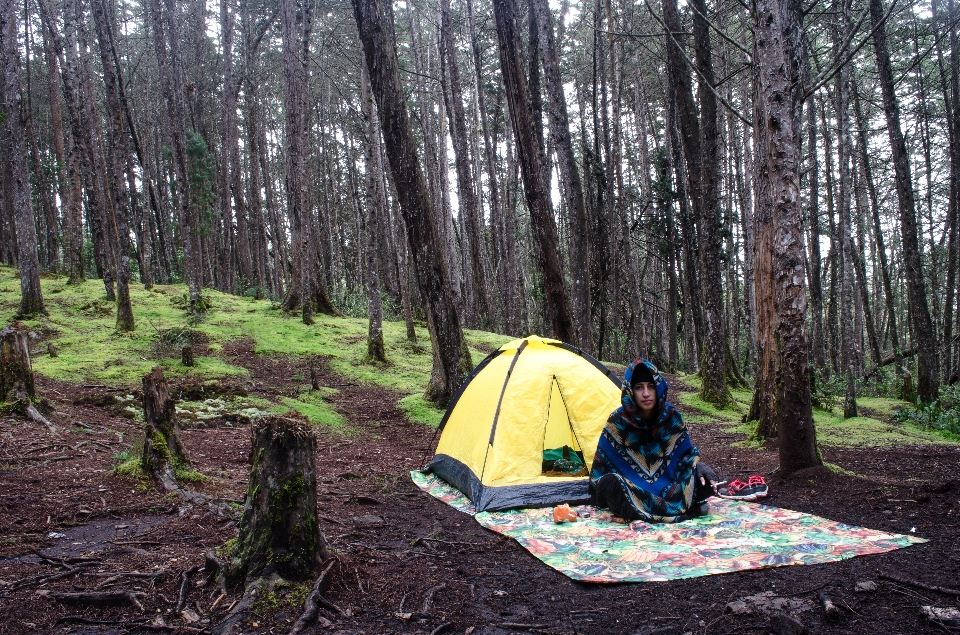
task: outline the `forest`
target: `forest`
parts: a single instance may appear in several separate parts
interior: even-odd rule
[[[259,395],[270,402],[236,402],[236,410],[282,408],[328,427],[316,451],[350,445],[338,427],[402,426],[404,440],[372,442],[354,458],[375,463],[379,492],[400,491],[395,474],[416,467],[444,408],[456,400],[483,355],[515,338],[535,335],[557,339],[617,370],[641,356],[665,373],[711,451],[778,477],[814,473],[809,483],[834,497],[831,516],[859,526],[894,503],[934,502],[946,519],[959,465],[953,447],[960,438],[960,9],[953,0],[644,0],[640,1],[454,0],[5,0],[0,11],[0,305],[15,334],[1,335],[0,396],[21,404],[5,410],[56,434],[58,414],[91,418],[91,445],[116,450],[76,464],[121,482],[128,449],[158,485],[152,509],[162,509],[165,493],[223,519],[213,500],[244,499],[246,461],[224,468],[220,485],[189,480],[216,443],[248,447],[223,426],[208,428],[192,464],[168,419],[198,380],[217,399]],[[338,510],[372,497],[361,472],[332,464],[315,468]],[[376,575],[338,559],[333,594],[340,602],[373,584]],[[470,608],[440,621],[430,587],[417,618],[424,633],[469,626]],[[435,547],[461,545],[454,513],[444,511],[447,530],[403,526]],[[211,622],[215,606],[185,605],[195,568],[185,569],[177,609]],[[138,407],[131,439],[112,444],[128,391]],[[19,350],[34,358],[38,389],[10,380]],[[810,505],[800,480],[785,480],[783,505]],[[10,465],[24,465],[37,438],[5,446]],[[36,536],[45,535],[51,516],[38,498],[30,506]],[[518,630],[556,633],[531,618],[500,614]],[[205,543],[234,535],[196,515]],[[902,493],[891,489],[935,465],[936,475]],[[174,459],[150,446],[154,429],[169,437]],[[844,508],[847,479],[860,484],[862,501]],[[866,573],[861,564],[832,569],[834,581]],[[210,629],[188,618],[151,630]],[[57,557],[71,578],[83,562],[64,552]],[[351,611],[331,603],[323,614],[346,623]],[[378,405],[360,387],[381,386],[390,394]],[[786,585],[812,586],[800,573],[783,573]],[[857,633],[885,630],[861,615]],[[33,599],[20,607],[36,621],[43,612]],[[313,590],[322,604],[329,565]],[[927,582],[948,584],[951,575],[938,569]],[[217,413],[227,427],[250,417]],[[723,592],[698,586],[698,592],[719,602]],[[671,632],[652,622],[635,633]],[[679,632],[709,630],[696,619]],[[955,515],[932,540],[946,540]],[[476,597],[456,586],[457,603]],[[568,583],[576,602],[593,602]],[[403,499],[428,516],[436,509]],[[323,529],[342,534],[340,519]],[[3,553],[21,554],[17,539]]]

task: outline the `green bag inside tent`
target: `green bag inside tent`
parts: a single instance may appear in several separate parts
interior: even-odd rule
[[[586,475],[586,467],[581,453],[573,450],[568,446],[558,448],[545,450],[543,454],[543,474],[552,473],[570,475]]]

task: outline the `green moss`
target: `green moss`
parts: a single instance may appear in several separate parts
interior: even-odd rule
[[[139,481],[147,478],[141,467],[141,462],[139,457],[133,457],[120,462],[114,467],[113,472],[116,476],[129,477]]]
[[[210,479],[207,475],[195,470],[179,469],[175,469],[175,475],[179,481],[191,483],[202,483]]]
[[[960,445],[957,440],[948,439],[933,431],[924,430],[910,424],[901,424],[893,422],[885,422],[871,417],[861,416],[844,420],[840,411],[829,412],[821,410],[814,410],[814,419],[817,429],[817,436],[819,444],[836,447],[887,447],[895,445]],[[874,399],[874,402],[895,401],[891,400]]]
[[[229,557],[235,549],[238,541],[237,538],[232,538],[227,540],[224,544],[217,548],[215,552],[218,557]]]
[[[697,375],[690,375],[678,374],[677,377],[680,383],[693,391],[677,391],[673,393],[681,405],[687,407],[682,409],[685,421],[697,422],[701,423],[705,420],[692,420],[688,414],[690,407],[711,418],[727,424],[740,424],[744,413],[748,411],[752,397],[752,391],[745,389],[729,388],[733,401],[726,407],[720,408],[702,398],[700,394],[702,386],[701,378]],[[699,416],[698,412],[692,412],[693,417]]]
[[[306,393],[295,399],[288,397],[281,397],[282,405],[276,407],[272,410],[277,414],[285,414],[292,410],[306,417],[312,424],[347,433],[348,429],[346,419],[327,403],[320,394]],[[287,412],[278,412],[283,408]]]
[[[840,466],[833,463],[827,462],[823,462],[824,466],[828,468],[831,472],[835,474],[855,477],[860,478],[866,478],[861,475],[851,471],[845,469]]]
[[[434,428],[438,426],[444,415],[445,410],[437,408],[435,405],[425,399],[422,393],[416,393],[403,398],[399,400],[398,404],[410,421],[420,423]]]
[[[168,377],[174,380],[184,377],[207,379],[248,375],[246,370],[218,356],[224,345],[240,338],[252,338],[257,354],[325,358],[333,372],[364,384],[384,386],[408,394],[426,389],[433,362],[428,331],[420,325],[416,330],[420,341],[415,345],[408,344],[404,322],[383,322],[386,354],[392,362],[388,373],[378,367],[359,363],[366,354],[367,320],[317,315],[313,325],[304,325],[297,316],[286,316],[269,301],[224,294],[204,288],[203,296],[208,307],[201,320],[193,322],[183,306],[185,285],[157,285],[149,292],[136,284],[131,286],[131,300],[139,329],[132,333],[116,333],[113,306],[103,301],[103,285],[93,279],[79,285],[66,285],[64,276],[42,279],[41,283],[50,317],[39,316],[26,322],[31,328],[57,335],[51,339],[60,353],[57,358],[39,355],[33,360],[36,373],[68,382],[84,381],[138,387],[143,376],[155,365],[163,366]],[[184,367],[179,360],[179,349],[164,356],[157,345],[165,331],[188,329],[207,338],[210,355],[197,355],[195,367]],[[482,331],[465,331],[474,364],[512,338]],[[19,307],[19,287],[13,283],[0,286],[0,319],[11,319]],[[13,269],[0,266],[0,277],[13,278]]]
[[[285,608],[291,608],[302,609],[311,588],[310,583],[293,583],[282,579],[270,589],[258,596],[251,606],[251,612],[260,614]]]

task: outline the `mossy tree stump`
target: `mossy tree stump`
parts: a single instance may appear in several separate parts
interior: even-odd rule
[[[175,401],[170,397],[169,388],[161,367],[157,366],[142,379],[143,395],[143,405],[145,418],[144,441],[141,463],[144,472],[159,478],[166,484],[169,478],[173,478],[175,483],[175,469],[189,467],[190,462],[181,438],[175,410]]]
[[[256,421],[252,431],[251,466],[243,514],[239,526],[239,535],[231,557],[229,577],[231,583],[262,578],[275,574],[290,580],[305,580],[315,574],[318,567],[328,556],[327,545],[317,522],[316,477],[315,458],[316,438],[307,421],[286,417],[264,417]]]
[[[17,400],[32,400],[35,396],[35,388],[34,379],[30,357],[27,332],[12,325],[0,330],[0,401]]]

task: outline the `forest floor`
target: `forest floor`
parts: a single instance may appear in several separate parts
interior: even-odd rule
[[[949,629],[924,621],[919,606],[957,607],[959,598],[885,581],[878,575],[891,572],[930,585],[957,588],[960,570],[960,444],[891,421],[891,400],[868,401],[868,416],[848,428],[825,412],[817,421],[823,431],[822,455],[829,466],[782,479],[772,475],[767,503],[869,528],[920,535],[931,542],[884,554],[819,565],[773,568],[670,582],[600,585],[577,583],[543,565],[512,539],[483,529],[469,517],[418,490],[407,474],[430,458],[436,415],[410,395],[429,369],[429,351],[402,350],[402,324],[387,328],[395,365],[379,369],[359,364],[355,339],[364,321],[325,317],[320,324],[342,330],[343,342],[324,341],[318,371],[323,390],[310,391],[309,366],[319,358],[309,350],[277,350],[274,332],[307,329],[294,318],[261,317],[263,332],[231,326],[232,299],[217,295],[218,308],[192,335],[201,364],[191,370],[157,347],[162,330],[133,337],[96,334],[96,319],[109,324],[110,315],[71,319],[86,302],[73,296],[59,307],[48,301],[52,317],[26,323],[34,332],[38,393],[48,401],[59,433],[11,415],[0,419],[0,633],[112,634],[158,632],[196,632],[216,623],[241,595],[238,589],[223,596],[197,572],[191,577],[184,611],[175,613],[183,573],[204,565],[203,553],[235,537],[238,513],[221,513],[166,495],[128,469],[142,437],[135,375],[159,360],[176,386],[185,443],[195,466],[190,489],[240,505],[246,486],[250,440],[249,417],[260,411],[297,410],[318,425],[318,496],[321,528],[340,561],[327,597],[346,611],[344,615],[325,614],[334,626],[312,632],[364,635],[452,633],[483,635],[529,632],[565,634],[724,633],[767,632],[771,616],[727,614],[727,602],[766,591],[801,602],[798,618],[814,633],[941,633]],[[670,376],[671,390],[706,461],[729,479],[774,471],[777,451],[749,443],[736,411],[716,411],[696,399],[694,378]],[[287,633],[300,613],[310,583],[282,587],[258,600],[239,633]],[[130,591],[143,608],[128,602],[103,607],[55,601],[49,592],[106,591]],[[472,331],[468,336],[477,357],[507,338]],[[838,621],[827,621],[816,596],[823,588],[842,609]],[[107,364],[83,352],[101,340],[109,348]],[[10,316],[14,297],[0,285],[0,311]],[[59,359],[42,358],[48,340],[62,350]],[[139,314],[159,309],[144,295]],[[856,592],[856,584],[873,581],[876,590]],[[247,311],[272,311],[251,300]],[[432,595],[432,609],[421,611],[426,595]]]

